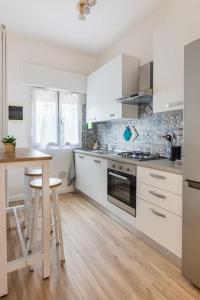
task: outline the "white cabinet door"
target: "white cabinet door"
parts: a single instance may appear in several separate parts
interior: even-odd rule
[[[120,55],[111,61],[107,63],[100,68],[96,71],[89,75],[87,81],[87,122],[95,122],[104,121],[121,118],[127,116],[123,116],[122,104],[115,101],[118,98],[129,95],[137,90],[138,64],[138,60],[133,57],[125,55]],[[135,110],[133,113],[133,117],[135,117]]]
[[[152,186],[150,186],[147,184],[137,181],[137,197],[153,204],[171,212],[180,216],[182,216],[182,196],[177,194],[172,193],[162,189]]]
[[[107,160],[96,157],[84,155],[76,152],[75,156],[76,178],[76,182],[75,184],[76,188],[91,198],[100,203],[103,204],[107,201]]]
[[[179,195],[182,195],[182,179],[183,181],[182,175],[175,174],[158,170],[142,167],[137,167],[137,181],[165,190]]]
[[[182,218],[170,212],[152,204],[142,200],[143,199],[137,198],[137,225],[138,229],[164,247],[179,257],[181,257],[182,233]]]
[[[173,253],[181,257],[181,248],[182,226],[182,176],[177,174],[141,167],[137,167],[137,225],[138,229]]]
[[[87,123],[99,121],[100,118],[99,113],[99,108],[98,110],[99,104],[99,96],[98,98],[99,90],[99,84],[98,73],[95,72],[88,76],[87,81],[87,92],[86,103],[87,103],[86,107],[86,111]]]
[[[90,185],[88,192],[88,195],[93,199],[103,205],[107,200],[107,160],[99,158],[100,157],[94,157],[90,156],[89,158],[88,156],[88,164],[87,173],[89,177]]]
[[[122,67],[123,69],[122,60],[122,56],[119,56],[113,60],[102,67],[99,71],[102,92],[100,95],[100,109],[102,112],[101,121],[112,119],[121,118],[122,110],[122,105],[113,101],[122,95]]]
[[[88,76],[87,85],[87,122],[94,122],[103,121],[107,120],[111,118],[119,118],[121,115],[121,106],[119,103],[115,103],[114,100],[122,94],[122,78],[121,80],[122,72],[122,57],[120,56],[103,66],[92,74]]]
[[[76,153],[75,156],[75,166],[76,178],[75,187],[82,192],[86,194],[87,194],[90,185],[89,182],[89,177],[87,176],[88,172],[87,168],[88,164],[88,156],[78,153]]]
[[[154,113],[180,109],[184,109],[184,46],[200,38],[200,25],[199,10],[194,7],[188,11],[188,16],[183,16],[179,18],[155,32],[154,37],[154,85],[153,108]]]
[[[183,109],[184,97],[184,50],[185,32],[181,25],[174,24],[170,24],[162,28],[155,33],[154,38],[154,84],[153,107],[153,112],[155,113],[168,111],[172,110]]]

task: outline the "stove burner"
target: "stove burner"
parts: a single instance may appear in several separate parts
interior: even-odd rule
[[[149,152],[135,151],[131,151],[129,152],[123,152],[119,153],[119,157],[120,156],[123,158],[127,158],[135,160],[141,160],[139,161],[149,160],[158,159],[162,157],[158,154],[152,154]]]

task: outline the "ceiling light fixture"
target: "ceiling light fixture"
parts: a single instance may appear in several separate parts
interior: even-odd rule
[[[79,20],[85,20],[85,15],[88,15],[90,13],[91,9],[91,7],[92,7],[96,5],[97,0],[80,0],[78,4],[77,5],[77,9],[79,13]]]

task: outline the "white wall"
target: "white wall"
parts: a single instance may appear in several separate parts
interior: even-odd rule
[[[152,60],[153,58],[153,35],[155,31],[166,24],[171,22],[175,20],[178,22],[182,18],[193,20],[193,14],[200,15],[200,0],[171,0],[168,4],[163,7],[155,12],[155,13],[145,20],[145,22],[141,23],[136,27],[130,28],[130,30],[108,49],[103,53],[99,61],[99,65],[101,65],[107,61],[121,53],[125,53],[140,58],[140,63],[143,64]]]
[[[8,54],[8,65],[7,69],[8,85],[8,103],[15,104],[22,104],[24,108],[24,121],[9,121],[8,128],[9,134],[13,134],[17,139],[17,147],[26,147],[30,146],[31,136],[30,132],[31,118],[31,87],[26,87],[21,84],[20,67],[22,62],[63,70],[83,74],[87,74],[94,70],[96,63],[96,57],[88,54],[72,50],[57,47],[35,40],[8,32],[7,44]],[[68,170],[72,154],[71,151],[64,150],[60,151],[58,150],[52,152],[53,156],[53,160],[51,170],[53,176],[57,176],[62,171],[68,172]],[[11,197],[17,194],[22,194],[23,190],[23,170],[11,171],[9,175],[9,192]],[[65,183],[62,188],[67,191],[70,190]]]
[[[117,42],[98,57],[88,54],[63,48],[60,48],[35,40],[9,33],[8,36],[8,103],[21,104],[24,106],[24,120],[19,122],[9,122],[9,133],[16,136],[18,146],[22,147],[26,147],[30,145],[31,93],[31,88],[20,85],[20,66],[21,62],[33,64],[63,70],[85,74],[90,73],[105,62],[121,53],[126,53],[140,58],[141,64],[153,60],[153,36],[155,31],[166,24],[176,20],[177,22],[181,19],[187,19],[187,22],[193,22],[194,16],[197,23],[197,27],[199,26],[200,4],[200,0],[171,0],[168,4],[156,12],[136,27],[132,28]],[[63,152],[58,152],[53,153],[54,159],[52,170],[56,177],[60,171],[62,166],[66,172],[69,166],[70,158],[71,153]],[[19,177],[16,172],[10,178],[11,194],[21,193],[23,181],[23,172]],[[197,37],[194,33],[194,38]]]
[[[86,81],[87,75],[66,71],[48,67],[41,66],[23,62],[20,64],[21,82],[23,85],[35,87],[43,87],[60,90],[65,90],[79,93],[84,94],[86,93]]]

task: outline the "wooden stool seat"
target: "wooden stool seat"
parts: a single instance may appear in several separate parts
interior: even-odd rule
[[[58,178],[49,178],[49,187],[51,188],[55,188],[61,185],[62,183],[62,181]],[[34,189],[40,189],[41,191],[42,187],[42,179],[36,179],[30,182],[30,187]]]
[[[42,175],[42,169],[29,169],[25,171],[25,176],[34,177],[41,177]]]

